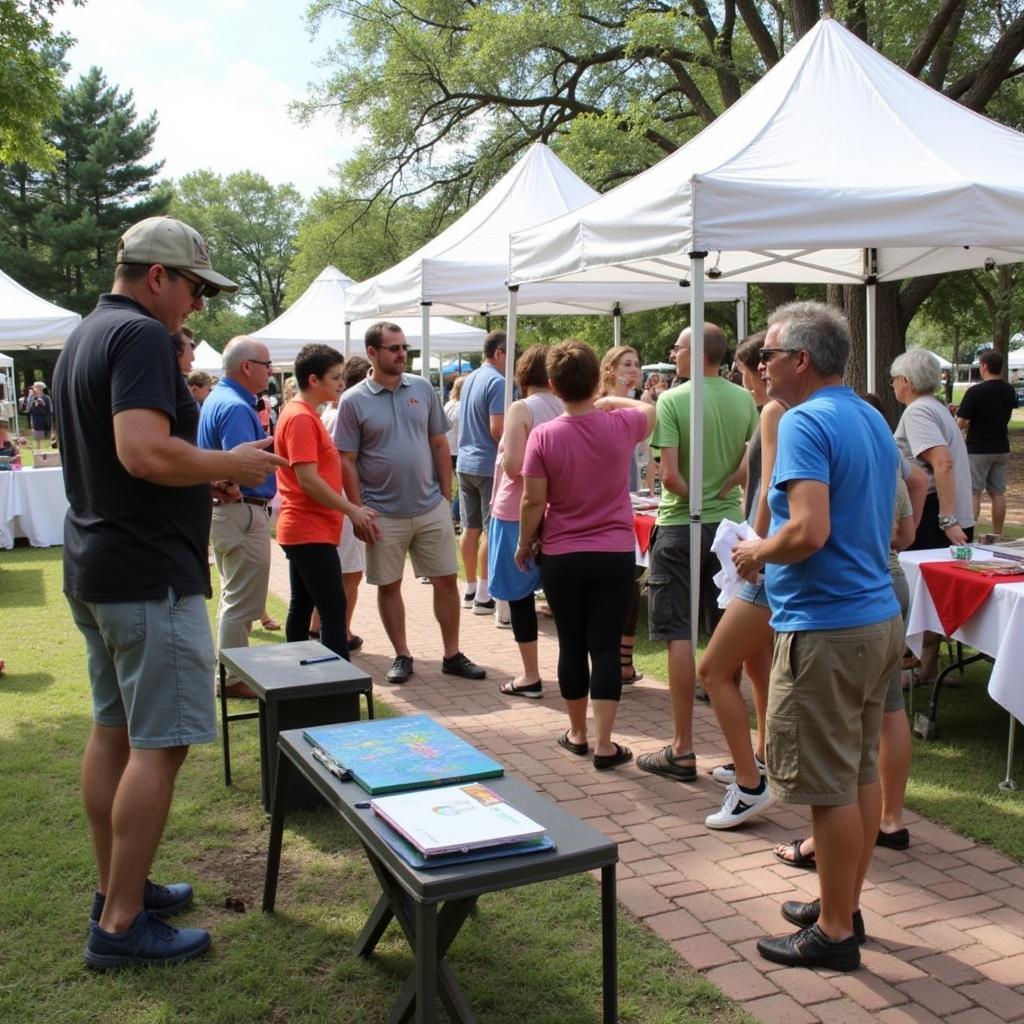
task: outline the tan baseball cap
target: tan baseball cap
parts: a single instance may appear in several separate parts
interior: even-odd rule
[[[238,291],[238,285],[212,269],[208,247],[199,232],[180,221],[163,216],[148,218],[130,227],[118,241],[117,264],[149,265],[159,264],[168,268],[186,270],[216,289],[231,293]]]

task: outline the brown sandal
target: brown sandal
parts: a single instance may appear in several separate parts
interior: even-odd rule
[[[803,853],[802,846],[807,837],[798,837],[789,844],[780,844],[780,848],[773,850],[774,855],[785,864],[807,870],[816,870],[816,864],[815,855],[813,851],[808,854]]]

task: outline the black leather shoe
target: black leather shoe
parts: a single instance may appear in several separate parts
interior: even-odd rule
[[[856,936],[852,935],[840,941],[832,941],[823,934],[818,925],[814,924],[789,936],[761,938],[757,944],[757,950],[762,957],[770,961],[788,966],[821,967],[844,972],[858,969],[860,965],[860,951]]]
[[[788,921],[802,928],[807,928],[817,923],[820,913],[820,898],[810,902],[788,901],[783,903],[781,909],[782,916]],[[864,944],[866,940],[866,933],[862,913],[858,910],[853,912],[852,927],[859,944]]]
[[[397,655],[394,659],[392,667],[386,675],[386,682],[393,684],[402,684],[408,681],[413,673],[413,657],[406,655]]]
[[[468,679],[482,679],[486,677],[486,671],[472,662],[462,651],[449,658],[443,658],[441,669],[442,673],[457,676]]]

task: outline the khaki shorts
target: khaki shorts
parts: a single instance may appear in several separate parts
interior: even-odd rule
[[[380,531],[380,538],[366,549],[366,578],[368,583],[375,585],[386,585],[401,579],[404,573],[406,553],[410,554],[416,575],[432,578],[457,574],[458,568],[454,531],[449,503],[443,499],[429,512],[412,518],[379,516],[376,521]]]
[[[897,615],[881,623],[836,630],[776,634],[766,722],[766,759],[769,785],[773,796],[781,802],[828,806],[855,804],[858,787],[878,780],[877,756],[884,701],[892,672],[898,667],[903,645],[903,617]]]

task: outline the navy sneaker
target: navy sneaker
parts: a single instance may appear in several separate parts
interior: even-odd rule
[[[193,887],[187,883],[177,883],[167,886],[156,884],[147,879],[145,883],[143,897],[143,908],[166,917],[179,913],[191,905],[193,898]],[[90,922],[95,923],[99,921],[105,904],[105,894],[95,892],[90,913]]]
[[[144,910],[134,919],[128,932],[113,934],[106,932],[95,923],[91,924],[84,956],[86,964],[92,968],[105,970],[135,965],[170,965],[180,963],[201,955],[209,948],[211,941],[209,933],[202,929],[173,927],[151,912]]]

